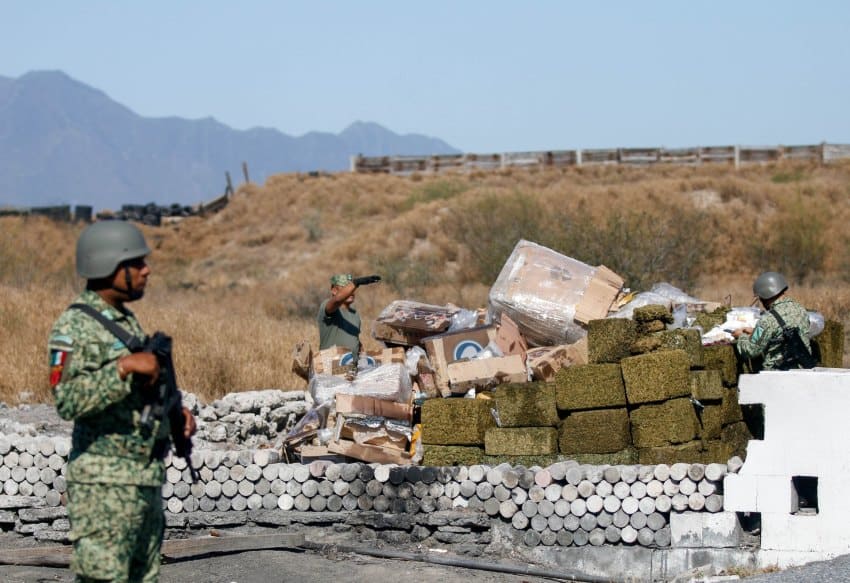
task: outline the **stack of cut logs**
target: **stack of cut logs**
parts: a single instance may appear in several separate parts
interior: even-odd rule
[[[438,467],[334,462],[318,459],[306,465],[282,463],[278,453],[272,449],[209,450],[195,450],[190,459],[201,478],[193,484],[187,460],[171,455],[166,459],[166,479],[162,491],[164,504],[169,514],[255,510],[310,511],[314,512],[363,511],[411,514],[460,509],[487,515],[498,521],[509,522],[526,545],[578,546],[622,543],[663,547],[670,545],[669,517],[671,512],[720,512],[723,506],[722,483],[726,472],[737,472],[742,462],[735,457],[727,464],[698,464],[594,466],[568,461],[555,463],[546,468],[514,466],[508,464]],[[55,507],[63,503],[64,475],[70,443],[67,437],[28,437],[0,434],[0,483],[5,500],[27,497],[43,501],[36,505]]]

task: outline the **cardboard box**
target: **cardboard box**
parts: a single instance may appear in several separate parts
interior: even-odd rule
[[[359,396],[340,393],[336,395],[336,412],[339,414],[357,413],[365,415],[383,417],[392,419],[411,420],[414,407],[409,403],[400,403],[367,396]]]
[[[343,356],[352,354],[348,349],[340,346],[333,346],[333,347],[325,349],[313,354],[312,364],[313,374],[332,374],[334,361],[339,362]]]
[[[403,347],[394,347],[377,350],[362,352],[361,359],[365,357],[368,365],[374,367],[392,363],[405,363],[405,352]],[[350,352],[337,359],[331,361],[332,367],[331,374],[336,375],[344,375],[349,371],[351,364]]]
[[[313,359],[313,374],[328,374],[342,376],[348,372],[352,364],[352,358],[351,351],[343,347],[335,346],[318,352]],[[360,357],[365,357],[370,366],[379,366],[391,363],[404,363],[405,357],[404,348],[399,347],[362,352]]]
[[[395,433],[387,431],[383,428],[375,429],[366,429],[360,426],[345,423],[341,428],[340,433],[340,437],[354,442],[361,445],[375,445],[407,452],[409,445],[409,441],[405,436]]]
[[[401,450],[366,444],[359,444],[346,440],[330,441],[327,447],[328,451],[367,462],[374,463],[405,465],[410,465],[412,462],[409,454]]]
[[[546,381],[551,381],[562,368],[586,364],[588,360],[587,351],[587,340],[585,338],[573,344],[548,347],[530,348],[526,354],[526,365],[531,372],[533,380]]]
[[[292,372],[305,380],[309,380],[312,367],[313,354],[311,345],[306,341],[301,341],[295,344],[293,351]]]
[[[581,324],[593,319],[604,318],[623,285],[623,279],[603,266],[593,267],[532,242],[521,240],[517,244],[489,293],[490,306],[500,315],[507,314],[515,321],[523,335],[534,345],[547,346],[572,343],[585,335]]]
[[[443,396],[447,396],[451,393],[447,366],[451,363],[476,356],[480,352],[492,341],[496,339],[496,327],[491,325],[446,333],[426,338],[422,341],[435,375],[435,384]]]
[[[452,393],[466,393],[470,388],[487,389],[503,383],[522,383],[528,380],[526,367],[520,354],[501,357],[484,358],[478,360],[460,361],[448,364],[447,369],[450,389]]]
[[[528,349],[528,345],[526,339],[522,335],[516,323],[506,314],[502,314],[499,322],[496,328],[496,335],[494,341],[504,355],[520,354],[524,359]]]
[[[624,279],[605,266],[600,265],[596,269],[588,284],[583,296],[576,306],[575,321],[585,324],[591,320],[606,317],[613,303],[624,284]]]

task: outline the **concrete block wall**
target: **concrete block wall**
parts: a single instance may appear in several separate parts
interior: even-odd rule
[[[761,373],[754,375],[740,375],[740,404],[762,405],[764,414],[764,439],[749,441],[745,463],[738,473],[726,475],[724,482],[725,510],[735,512],[761,513],[761,549],[764,557],[771,555],[782,565],[801,561],[792,557],[816,560],[850,552],[850,532],[846,527],[846,518],[850,511],[850,497],[847,492],[847,483],[850,478],[850,433],[846,430],[850,400],[850,369],[817,368],[812,370]],[[816,486],[807,492],[800,480]]]

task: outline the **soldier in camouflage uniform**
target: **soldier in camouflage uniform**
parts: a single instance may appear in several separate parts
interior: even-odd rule
[[[763,358],[763,370],[782,370],[786,353],[781,326],[770,310],[775,310],[789,328],[797,328],[806,347],[811,351],[810,341],[808,335],[810,325],[807,311],[803,306],[793,299],[785,295],[789,284],[781,274],[774,272],[764,272],[756,280],[752,289],[759,298],[766,311],[760,318],[754,328],[744,328],[733,332],[733,336],[737,339],[737,350],[741,356],[751,358]]]
[[[74,421],[71,452],[67,469],[67,504],[74,550],[71,566],[78,581],[158,581],[161,545],[164,529],[161,489],[164,478],[164,463],[154,451],[162,452],[169,437],[168,418],[148,425],[140,424],[144,392],[151,390],[160,370],[155,355],[144,352],[132,353],[98,321],[76,308],[68,308],[56,321],[49,336],[50,376],[59,416]],[[142,298],[150,269],[144,260],[150,251],[139,229],[122,221],[106,221],[87,226],[77,242],[77,272],[88,280],[86,289],[73,303],[89,305],[136,337],[145,337],[139,323],[125,303]],[[194,433],[195,423],[189,411],[184,409],[187,437]]]
[[[334,346],[341,346],[350,350],[352,354],[352,365],[356,371],[361,346],[361,342],[359,337],[361,329],[361,319],[359,313],[353,305],[357,287],[350,274],[336,274],[330,278],[330,297],[322,302],[317,313],[317,319],[320,340],[319,349],[323,350]]]

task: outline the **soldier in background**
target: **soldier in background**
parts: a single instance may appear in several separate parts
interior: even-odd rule
[[[755,281],[753,287],[754,294],[759,297],[766,312],[761,316],[754,328],[742,328],[731,333],[737,339],[736,346],[740,355],[749,358],[763,358],[763,370],[784,370],[788,368],[800,368],[797,364],[787,365],[788,356],[792,348],[786,345],[787,341],[783,335],[781,320],[787,327],[796,329],[806,349],[811,353],[811,346],[808,335],[810,324],[807,310],[795,300],[785,294],[789,285],[783,275],[776,272],[763,272]]]
[[[168,418],[145,425],[140,422],[141,413],[160,371],[155,355],[145,352],[132,352],[97,320],[77,308],[68,308],[56,321],[49,336],[50,380],[60,417],[74,421],[72,447],[67,468],[67,506],[74,549],[71,566],[79,581],[157,581],[164,524],[161,491],[165,470],[161,456],[170,437]],[[76,253],[76,272],[87,280],[86,288],[74,303],[90,306],[137,338],[145,338],[139,322],[125,304],[142,298],[151,271],[144,258],[151,252],[137,227],[122,221],[102,221],[88,226],[78,238]],[[195,432],[195,423],[190,411],[184,409],[186,438]]]
[[[360,315],[354,306],[357,285],[350,274],[335,274],[330,279],[330,297],[322,302],[317,314],[317,320],[319,332],[319,351],[335,346],[341,346],[351,351],[355,370],[358,362],[361,345],[360,339],[361,321]]]

